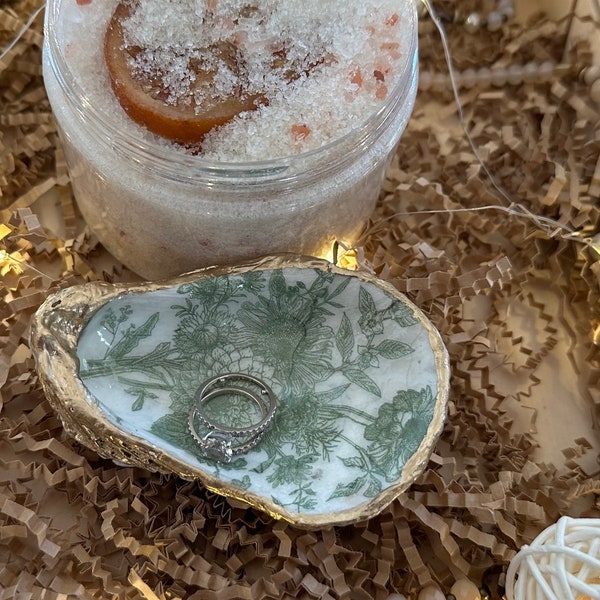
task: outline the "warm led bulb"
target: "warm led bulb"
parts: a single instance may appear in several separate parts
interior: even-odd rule
[[[330,246],[325,249],[319,257],[327,260],[339,267],[347,270],[354,271],[359,270],[358,255],[357,250],[341,242],[336,241]]]

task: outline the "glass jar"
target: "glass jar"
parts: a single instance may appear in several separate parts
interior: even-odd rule
[[[102,59],[95,65],[78,65],[71,40],[77,27],[77,18],[64,19],[63,13],[84,10],[73,0],[47,0],[43,65],[45,85],[59,128],[76,201],[87,224],[110,253],[137,274],[148,279],[161,279],[204,266],[233,264],[261,256],[285,252],[328,258],[335,241],[351,246],[357,241],[376,203],[387,166],[411,114],[417,89],[417,18],[414,0],[403,0],[401,33],[406,65],[380,108],[348,133],[318,149],[272,160],[245,162],[219,162],[184,153],[123,126],[120,107],[104,107],[97,101],[94,90],[83,89],[79,69],[91,70],[99,88],[110,86]]]

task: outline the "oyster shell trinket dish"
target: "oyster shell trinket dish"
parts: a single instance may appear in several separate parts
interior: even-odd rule
[[[440,335],[421,311],[391,285],[368,273],[343,270],[324,260],[281,255],[234,267],[214,267],[184,275],[168,282],[140,284],[90,283],[65,289],[50,296],[36,313],[32,324],[31,345],[44,391],[68,433],[102,456],[154,471],[165,472],[196,480],[217,493],[245,501],[256,508],[305,528],[324,527],[362,521],[379,513],[415,480],[425,467],[444,424],[449,384],[449,360]],[[247,374],[267,383],[278,399],[278,412],[255,446],[224,463],[206,457],[189,428],[189,413],[202,382],[229,373]],[[223,394],[210,403],[218,421],[232,428],[247,426],[250,402]]]

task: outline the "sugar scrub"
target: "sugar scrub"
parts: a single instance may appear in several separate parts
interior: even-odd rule
[[[375,204],[386,168],[413,109],[417,77],[417,20],[414,0],[273,0],[252,4],[242,0],[126,0],[47,0],[43,70],[46,89],[61,132],[75,196],[85,220],[111,254],[145,278],[163,278],[209,264],[228,264],[281,251],[326,257],[334,241],[354,244]],[[173,116],[165,128],[156,126],[166,114]],[[194,121],[205,123],[194,133]],[[172,122],[182,126],[173,134]]]

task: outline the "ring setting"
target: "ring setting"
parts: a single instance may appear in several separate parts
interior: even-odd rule
[[[229,464],[234,456],[247,452],[258,445],[266,431],[273,425],[278,406],[277,398],[269,386],[257,377],[237,372],[218,375],[203,382],[196,393],[194,402],[189,410],[188,425],[190,432],[206,458]],[[231,408],[227,410],[225,415],[218,411],[219,407],[228,402],[238,409],[232,421]],[[243,424],[239,418],[241,412],[245,417]]]

